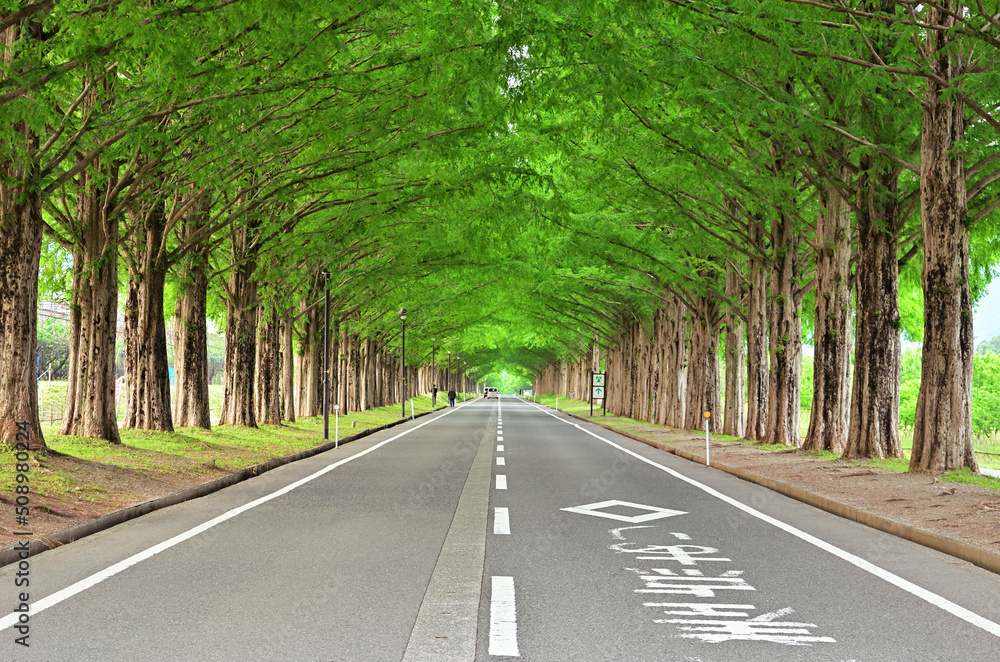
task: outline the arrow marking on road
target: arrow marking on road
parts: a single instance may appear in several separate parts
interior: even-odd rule
[[[609,500],[575,507],[562,508],[563,511],[606,518],[634,524],[680,515],[687,514],[686,512],[616,500]],[[601,509],[608,508],[617,506],[639,509],[647,512],[632,517],[609,512],[602,512]]]

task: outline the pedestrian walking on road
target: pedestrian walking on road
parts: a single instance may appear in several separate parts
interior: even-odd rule
[[[455,406],[456,396],[456,392],[454,389],[450,389],[448,393],[449,404],[452,408],[453,407]]]
[[[435,384],[432,384],[432,407],[436,407],[436,399],[438,391],[438,390]]]

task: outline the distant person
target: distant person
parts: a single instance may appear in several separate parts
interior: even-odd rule
[[[438,390],[435,384],[432,384],[432,407],[436,407],[436,399],[438,391]]]
[[[455,390],[453,388],[448,391],[449,405],[454,408],[457,395]]]

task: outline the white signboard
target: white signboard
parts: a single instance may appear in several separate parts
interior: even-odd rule
[[[604,387],[600,386],[593,386],[593,399],[597,400],[605,398],[605,391]]]
[[[592,385],[595,387],[605,387],[605,373],[592,373],[593,380]]]

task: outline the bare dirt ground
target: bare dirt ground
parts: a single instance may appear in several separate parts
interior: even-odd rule
[[[973,545],[1000,554],[1000,491],[976,486],[940,482],[932,476],[893,472],[842,460],[830,460],[799,452],[769,452],[740,442],[714,441],[711,449],[713,461],[787,483],[854,507]],[[177,457],[177,465],[168,472],[152,475],[148,472],[110,466],[69,457],[48,456],[36,470],[47,471],[58,469],[71,475],[78,487],[70,492],[79,496],[55,498],[32,494],[31,530],[37,535],[45,536],[85,521],[225,475],[226,471]],[[704,452],[704,440],[688,432],[633,424],[622,426],[631,432],[701,456]],[[0,547],[15,543],[14,504],[7,495],[0,495]]]
[[[200,484],[227,474],[228,472],[178,457],[168,467],[170,473],[157,473],[114,466],[67,456],[51,454],[38,461],[33,458],[31,471],[37,474],[41,472],[56,473],[66,476],[79,487],[70,488],[69,494],[56,497],[30,493],[30,531],[37,536],[48,536],[55,532],[128,507]],[[24,529],[16,525],[13,495],[0,494],[0,547],[8,546],[20,539],[11,532]]]

